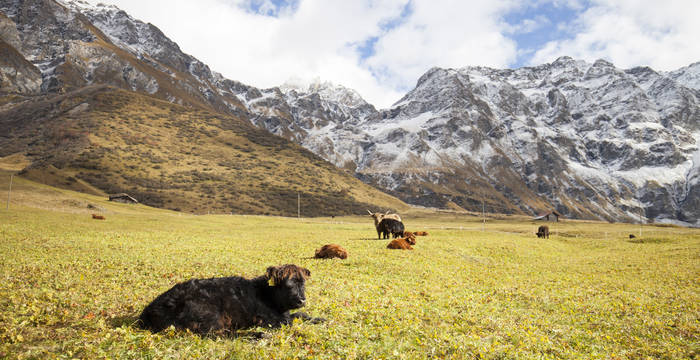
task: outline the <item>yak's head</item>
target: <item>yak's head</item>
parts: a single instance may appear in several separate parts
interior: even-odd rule
[[[304,306],[306,301],[305,292],[305,280],[311,275],[308,269],[291,264],[277,266],[272,266],[267,268],[266,277],[268,280],[268,286],[270,286],[272,291],[273,301],[280,310],[285,311],[300,308]]]
[[[381,221],[384,217],[385,215],[379,212],[372,213],[371,211],[367,210],[369,214],[369,216],[373,218],[374,220],[375,226],[377,226]]]

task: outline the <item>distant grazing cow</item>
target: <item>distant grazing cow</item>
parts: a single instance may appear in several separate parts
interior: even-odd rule
[[[101,215],[93,214],[92,213],[92,218],[94,219],[101,220],[105,220],[105,217]]]
[[[384,218],[380,222],[378,226],[378,233],[381,233],[384,239],[389,238],[389,234],[391,234],[393,238],[397,238],[403,235],[404,230],[405,230],[404,226],[402,222],[391,219]]]
[[[326,320],[321,318],[313,318],[302,312],[290,314],[289,310],[302,308],[306,304],[305,289],[305,279],[310,276],[310,270],[291,264],[269,267],[265,275],[250,279],[235,276],[231,277],[203,279],[193,279],[177,284],[154,300],[144,309],[139,318],[139,326],[154,332],[162,331],[171,325],[179,329],[188,329],[197,334],[232,335],[236,330],[258,326],[271,327],[278,327],[284,324],[289,324],[296,318],[317,323]]]
[[[540,225],[536,234],[538,238],[549,238],[549,229],[547,225]]]
[[[391,241],[387,246],[388,249],[396,249],[409,250],[413,250],[412,246],[411,245],[407,240],[406,238],[399,238]]]
[[[338,258],[342,259],[346,259],[349,253],[345,249],[340,246],[336,244],[328,244],[315,251],[315,258],[325,259]]]
[[[636,238],[636,236],[632,234],[629,234],[629,238],[632,239]]]

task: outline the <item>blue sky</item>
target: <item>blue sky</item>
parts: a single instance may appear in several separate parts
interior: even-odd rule
[[[226,77],[259,87],[277,86],[286,82],[302,85],[315,81],[329,81],[355,89],[367,100],[380,108],[389,106],[412,88],[419,77],[432,67],[457,68],[467,66],[485,66],[497,68],[514,68],[550,62],[563,55],[591,62],[602,57],[623,69],[643,65],[664,71],[673,70],[700,61],[700,22],[696,18],[700,11],[700,0],[490,0],[486,1],[444,0],[100,0],[116,5],[136,18],[156,25],[186,52],[198,58]]]
[[[356,46],[360,61],[364,60],[375,54],[375,46],[382,33],[386,33],[403,24],[413,11],[412,2],[408,1],[402,8],[400,13],[398,13],[396,17],[392,17],[382,21],[379,25],[380,33],[374,36],[371,36]]]
[[[515,31],[509,32],[508,36],[516,42],[519,50],[516,60],[509,65],[513,67],[521,67],[529,64],[534,52],[550,42],[570,38],[572,34],[567,25],[574,24],[578,18],[587,8],[589,4],[583,3],[578,7],[574,7],[563,4],[541,3],[528,5],[505,14],[503,18],[507,24],[516,27]]]
[[[572,4],[551,2],[529,3],[525,2],[520,6],[502,15],[502,20],[513,29],[505,31],[507,36],[516,42],[518,50],[517,58],[508,65],[515,68],[529,65],[534,52],[549,42],[571,37],[571,32],[567,30],[567,25],[575,23],[579,15],[585,11],[590,4],[587,0]],[[358,53],[360,63],[375,53],[375,45],[382,35],[403,24],[413,14],[413,1],[407,0],[400,12],[393,17],[381,21],[379,25],[380,33],[369,37],[358,43],[350,44],[355,47]],[[238,4],[242,9],[250,13],[278,18],[286,13],[291,14],[298,9],[300,0],[247,0]]]
[[[293,13],[298,7],[300,0],[248,0],[235,4],[243,10],[251,14],[274,17],[278,17],[283,16],[285,12],[289,12]]]

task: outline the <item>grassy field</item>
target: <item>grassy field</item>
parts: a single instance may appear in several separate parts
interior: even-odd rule
[[[538,239],[533,235],[538,224],[517,217],[489,218],[484,228],[479,219],[468,215],[414,210],[403,214],[408,230],[427,230],[431,235],[419,238],[414,251],[386,250],[386,240],[378,241],[369,217],[296,219],[279,217],[219,215],[195,216],[130,205],[111,204],[98,197],[59,190],[17,179],[12,206],[6,211],[3,197],[0,218],[0,358],[229,358],[233,359],[340,358],[482,358],[621,359],[698,358],[700,349],[700,229],[644,225],[642,236],[630,241],[628,233],[639,235],[639,225],[565,221],[551,226],[551,239]],[[174,330],[155,335],[135,328],[132,323],[146,304],[176,283],[190,278],[238,275],[253,277],[262,274],[267,266],[294,262],[313,272],[307,285],[308,313],[330,319],[321,325],[302,323],[268,331],[269,338],[204,338]],[[316,260],[311,258],[315,249],[326,243],[339,243],[351,253],[347,260]],[[89,214],[97,210],[108,220],[92,220]]]

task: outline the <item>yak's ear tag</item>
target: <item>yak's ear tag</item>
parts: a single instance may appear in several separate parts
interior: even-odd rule
[[[270,278],[268,281],[268,286],[273,287],[275,286],[275,282],[273,278]]]

